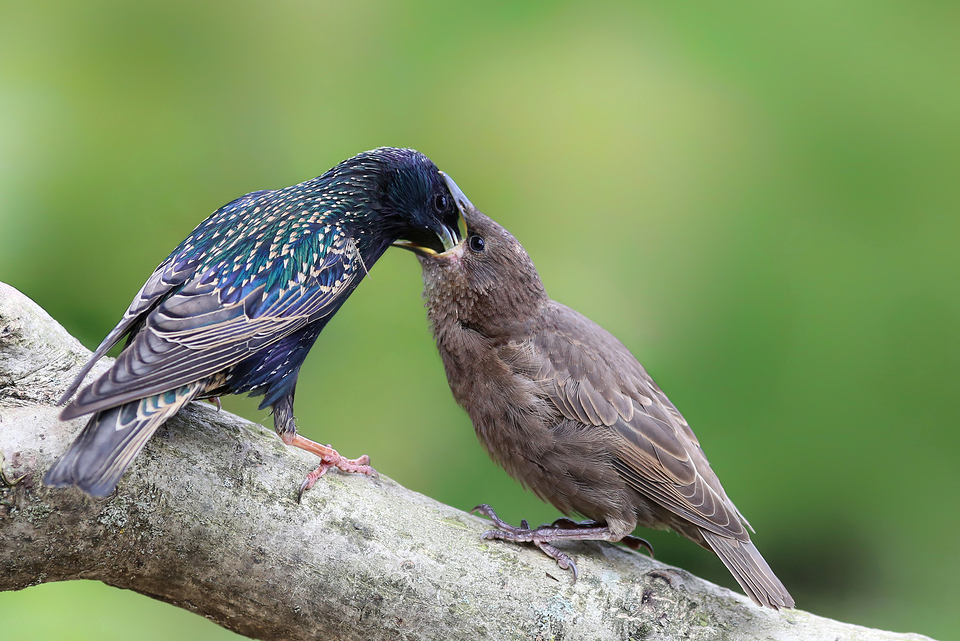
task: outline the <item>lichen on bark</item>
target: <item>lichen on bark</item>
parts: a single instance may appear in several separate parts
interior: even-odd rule
[[[582,576],[575,584],[538,550],[480,540],[487,522],[400,486],[390,479],[329,474],[297,504],[296,490],[305,473],[317,464],[308,453],[285,447],[271,430],[196,402],[159,429],[111,497],[96,501],[73,489],[55,490],[41,485],[41,476],[82,427],[83,419],[61,423],[55,401],[89,353],[38,306],[10,286],[0,283],[0,550],[0,590],[16,590],[47,581],[96,579],[192,610],[240,634],[263,639],[566,639],[921,640],[927,637],[889,633],[836,622],[798,610],[776,612],[756,607],[745,597],[621,547],[603,543],[572,544]]]

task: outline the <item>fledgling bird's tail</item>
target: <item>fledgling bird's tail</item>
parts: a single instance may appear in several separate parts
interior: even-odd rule
[[[124,472],[160,425],[175,414],[203,390],[205,381],[200,381],[180,388],[94,413],[80,434],[68,449],[47,472],[43,480],[46,485],[55,487],[76,486],[94,497],[105,497],[115,489]]]
[[[710,547],[718,556],[746,593],[757,605],[765,606],[775,609],[782,607],[794,607],[794,601],[782,583],[775,575],[752,542],[739,540],[729,537],[723,537],[701,528],[701,533]]]

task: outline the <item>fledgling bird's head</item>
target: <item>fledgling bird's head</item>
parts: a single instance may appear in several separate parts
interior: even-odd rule
[[[369,198],[368,210],[377,216],[376,233],[382,238],[390,240],[394,245],[425,253],[441,253],[450,249],[461,240],[460,212],[440,171],[432,161],[420,152],[410,149],[383,147],[359,154],[345,161],[332,170],[335,174],[335,184],[341,184],[348,194],[354,186],[361,189],[357,198]]]
[[[451,249],[437,255],[419,254],[423,271],[424,291],[428,313],[435,328],[445,322],[457,322],[486,336],[508,333],[534,316],[549,299],[533,262],[520,243],[508,231],[474,207],[450,178],[444,175],[466,223],[466,233],[463,240]]]

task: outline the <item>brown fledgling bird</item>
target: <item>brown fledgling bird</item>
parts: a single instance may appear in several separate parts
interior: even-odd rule
[[[568,540],[621,541],[636,548],[640,540],[630,536],[637,526],[672,530],[716,554],[755,603],[775,609],[794,606],[794,601],[750,540],[748,523],[726,494],[686,421],[627,348],[608,332],[577,312],[549,298],[529,254],[509,232],[474,208],[452,181],[446,180],[465,217],[467,233],[459,244],[444,253],[420,252],[428,315],[453,395],[470,417],[484,448],[509,474],[566,515],[581,514],[593,520],[577,523],[565,518],[538,528],[512,526],[500,520],[488,506],[479,507],[497,526],[483,537],[535,544],[565,568],[577,569],[571,559],[551,543]]]

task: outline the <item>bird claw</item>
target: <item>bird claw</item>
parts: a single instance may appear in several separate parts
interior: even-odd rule
[[[618,541],[635,550],[645,547],[653,558],[653,548],[648,542],[638,537],[628,535],[617,539],[605,524],[594,520],[576,521],[563,517],[550,524],[544,524],[533,530],[525,519],[521,521],[521,527],[512,526],[500,519],[489,505],[481,504],[470,511],[477,512],[489,518],[494,523],[495,528],[482,533],[481,538],[487,540],[500,540],[517,543],[531,543],[535,545],[548,556],[557,561],[559,567],[565,570],[570,569],[573,573],[575,582],[578,577],[578,569],[572,558],[553,545],[553,541],[576,540],[603,540],[613,542]]]
[[[619,542],[634,550],[639,551],[641,547],[647,550],[651,558],[655,558],[653,546],[649,542],[644,539],[630,535],[627,535]]]
[[[302,498],[303,493],[314,485],[319,478],[325,474],[328,469],[336,468],[346,473],[361,473],[379,480],[379,475],[376,470],[369,466],[369,456],[363,455],[353,460],[342,457],[331,445],[322,445],[293,432],[281,432],[281,437],[285,444],[307,451],[319,457],[321,462],[319,467],[308,475],[301,485],[298,495],[298,503]]]
[[[307,475],[299,488],[297,501],[299,505],[302,501],[302,497],[305,491],[312,488],[318,479],[325,474],[329,466],[322,465],[315,470]]]
[[[343,457],[328,445],[332,454],[322,457],[320,466],[315,470],[307,475],[300,487],[298,494],[298,503],[300,503],[304,492],[312,488],[320,477],[326,474],[327,470],[335,468],[347,473],[361,473],[379,480],[379,473],[369,465],[370,460],[368,455],[362,455],[356,459],[347,459]]]
[[[573,582],[576,582],[579,576],[577,567],[572,558],[554,546],[548,543],[540,541],[534,541],[535,545],[548,556],[556,560],[560,568],[564,570],[572,570],[573,576]]]
[[[559,567],[564,570],[572,570],[575,583],[578,577],[578,569],[571,557],[549,543],[552,539],[551,534],[559,529],[547,524],[535,529],[531,529],[527,520],[523,519],[520,527],[513,526],[500,519],[489,505],[482,504],[472,509],[471,513],[478,512],[492,520],[496,528],[481,533],[481,539],[488,540],[501,540],[516,543],[531,543],[535,545],[549,557],[557,561]]]
[[[501,539],[503,538],[496,535],[503,534],[503,532],[499,530],[487,530],[480,534],[482,540],[494,540]]]
[[[518,528],[500,519],[494,510],[488,504],[482,504],[472,508],[471,513],[478,513],[490,519],[496,527],[496,529],[486,531],[481,538],[508,540],[495,534],[508,534],[512,536],[522,536],[526,533],[532,532],[526,520],[522,520],[522,526]],[[532,539],[521,541],[518,539],[508,539],[516,542],[532,542]]]

